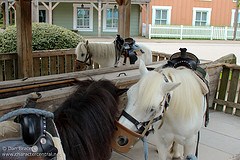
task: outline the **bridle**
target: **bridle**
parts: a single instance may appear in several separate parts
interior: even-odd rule
[[[116,122],[116,130],[113,137],[112,144],[112,148],[116,151],[122,153],[126,153],[141,139],[147,136],[148,136],[149,133],[154,131],[153,126],[154,123],[161,120],[163,116],[162,115],[162,114],[158,116],[156,118],[156,111],[153,112],[150,117],[148,121],[145,121],[141,122],[136,119],[124,110],[123,109],[121,116],[119,117],[123,117],[122,116],[129,120],[135,126],[137,130],[137,132],[132,131],[121,124],[117,121]],[[160,102],[160,106],[163,106],[164,108],[162,113],[168,108],[171,97],[170,93],[167,93],[164,97],[162,101]],[[169,82],[168,78],[163,74],[165,83],[166,82]],[[163,103],[164,101],[164,105]]]
[[[92,59],[92,54],[90,52],[89,46],[84,44],[83,44],[85,47],[87,51],[86,56],[85,54],[85,59],[82,61],[81,61],[77,59],[76,60],[77,63],[80,63],[80,65],[84,65],[91,66],[92,64],[92,62],[91,57]]]

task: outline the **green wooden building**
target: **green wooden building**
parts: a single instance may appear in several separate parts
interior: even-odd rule
[[[32,0],[32,18],[33,22],[41,22],[53,24],[64,27],[77,32],[83,36],[99,36],[97,37],[106,36],[115,36],[118,32],[118,5],[115,0],[59,0]],[[143,15],[149,15],[149,4],[150,0],[132,0],[131,3],[130,26],[130,36],[136,36],[141,35],[142,29],[142,21]],[[1,2],[2,8],[10,8],[15,10],[15,1],[10,0],[6,0]],[[5,16],[6,25],[8,25],[9,20],[8,17],[13,17],[6,14],[10,12],[2,11],[8,16]],[[148,16],[146,16],[146,21],[148,20]]]

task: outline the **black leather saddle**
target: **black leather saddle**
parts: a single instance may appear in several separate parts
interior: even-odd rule
[[[22,139],[13,139],[9,140],[9,139],[1,141],[0,142],[0,147],[9,146],[13,148],[18,147],[27,148],[31,148],[34,150],[28,150],[24,151],[26,152],[30,155],[35,155],[33,154],[39,153],[44,154],[46,160],[47,159],[51,159],[55,157],[57,155],[58,151],[56,147],[55,148],[54,143],[51,136],[56,137],[58,136],[56,129],[54,125],[53,119],[40,114],[30,114],[26,113],[18,116],[14,119],[15,122],[20,124],[21,125]],[[24,108],[35,108],[36,103],[38,99],[42,97],[39,93],[38,97],[34,97],[30,96],[28,97],[25,105]],[[0,148],[0,153],[6,152],[6,150],[1,150]],[[19,153],[19,150],[15,150],[18,151]],[[10,152],[12,151],[7,151]]]
[[[120,59],[121,55],[124,55],[124,63],[126,63],[126,60],[128,56],[130,60],[130,64],[135,64],[135,63],[137,60],[137,53],[135,52],[140,51],[141,53],[145,53],[144,52],[139,45],[138,46],[133,38],[128,38],[124,39],[118,35],[117,35],[114,42],[115,43],[116,53],[116,62]]]
[[[168,63],[164,65],[163,68],[167,67],[171,67],[176,68],[182,66],[184,66],[190,69],[195,70],[197,69],[198,65],[199,63],[200,65],[200,62],[198,58],[193,54],[189,52],[188,53],[186,48],[179,48],[180,52],[174,53],[167,62]]]

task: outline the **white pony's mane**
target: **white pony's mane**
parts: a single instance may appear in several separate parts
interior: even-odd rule
[[[138,86],[139,91],[137,96],[139,97],[143,97],[144,98],[140,98],[138,103],[139,105],[139,107],[147,107],[145,106],[151,107],[157,105],[155,104],[154,104],[156,100],[154,95],[159,95],[158,89],[155,89],[161,87],[161,83],[162,84],[164,80],[158,72],[152,71],[150,72],[148,72],[147,75],[143,76],[139,81],[139,88]],[[147,110],[150,108],[145,108],[143,109]]]
[[[167,77],[170,81],[178,83],[182,83],[175,89],[172,92],[169,109],[173,110],[172,114],[173,113],[178,116],[185,118],[194,117],[196,113],[199,113],[203,109],[202,106],[203,99],[202,98],[203,94],[199,83],[195,78],[194,73],[190,70],[185,68],[181,69],[166,68],[159,71],[162,73],[160,73],[153,71],[149,72],[147,75],[142,77],[139,82],[139,93],[138,97],[143,97],[143,98],[139,100],[138,104],[142,104],[139,106],[144,107],[149,106],[149,107],[153,106],[156,98],[156,95],[163,96],[165,95],[158,95],[160,94],[158,89],[157,88],[161,87],[165,83],[163,74],[167,76]],[[160,98],[163,99],[164,97]],[[184,114],[182,115],[179,114]]]
[[[194,74],[196,74],[194,72],[189,69],[183,67],[183,68],[180,69],[168,68],[163,69],[162,72],[164,74],[173,82],[180,82],[181,84],[180,86],[173,90],[173,93],[171,98],[170,103],[169,109],[171,109],[173,114],[180,117],[185,118],[195,118],[196,114],[200,113],[203,109],[203,95],[200,84],[199,83],[196,79]]]
[[[90,52],[93,56],[97,58],[106,57],[110,57],[115,56],[115,48],[114,43],[99,43],[95,42],[97,43],[91,43],[87,44],[89,45]]]
[[[94,58],[110,57],[115,56],[115,48],[114,43],[105,43],[92,42],[88,44],[90,52]],[[76,49],[77,54],[78,53],[82,53],[79,51],[84,50],[85,50],[84,42],[80,43],[79,43]],[[78,57],[78,54],[77,55]]]

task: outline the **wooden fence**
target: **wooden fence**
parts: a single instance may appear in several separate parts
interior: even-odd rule
[[[240,116],[240,96],[239,91],[240,85],[239,80],[240,66],[229,64],[223,64],[223,69],[220,75],[220,79],[217,92],[216,91],[216,96],[214,100],[214,104],[215,104],[214,108],[218,111],[222,111],[226,113],[233,114]]]
[[[74,62],[75,58],[74,49],[68,49],[64,50],[60,50],[40,51],[34,51],[33,54],[33,65],[34,77],[41,76],[57,74],[73,72],[75,67],[74,64],[76,63]],[[7,53],[3,54],[0,54],[0,81],[12,80],[18,78],[17,73],[18,73],[17,66],[18,68],[17,61],[17,54],[15,53]],[[159,61],[168,59],[170,55],[164,53],[156,52],[157,51],[153,52],[153,61]],[[94,63],[93,69],[99,68],[98,64]]]
[[[74,71],[74,62],[75,58],[74,49],[66,49],[64,50],[60,50],[40,51],[34,51],[33,54],[33,65],[34,77],[39,76],[51,75],[56,74],[72,72]],[[12,80],[18,78],[18,73],[17,66],[18,68],[17,61],[17,53],[1,53],[0,56],[0,81]]]
[[[209,73],[210,79],[210,84],[211,90],[210,97],[210,106],[214,109],[239,116],[240,116],[240,96],[239,91],[240,87],[239,78],[240,70],[240,66],[229,64],[218,64],[208,66],[207,64],[206,69]],[[74,59],[75,61],[74,49],[67,50],[50,51],[40,52],[33,52],[34,64],[34,76],[54,75],[55,74],[73,72],[74,70]],[[0,54],[0,81],[12,80],[17,78],[17,54]],[[165,53],[153,52],[153,61],[160,61],[169,59],[170,55]],[[66,76],[64,80],[69,79]]]

